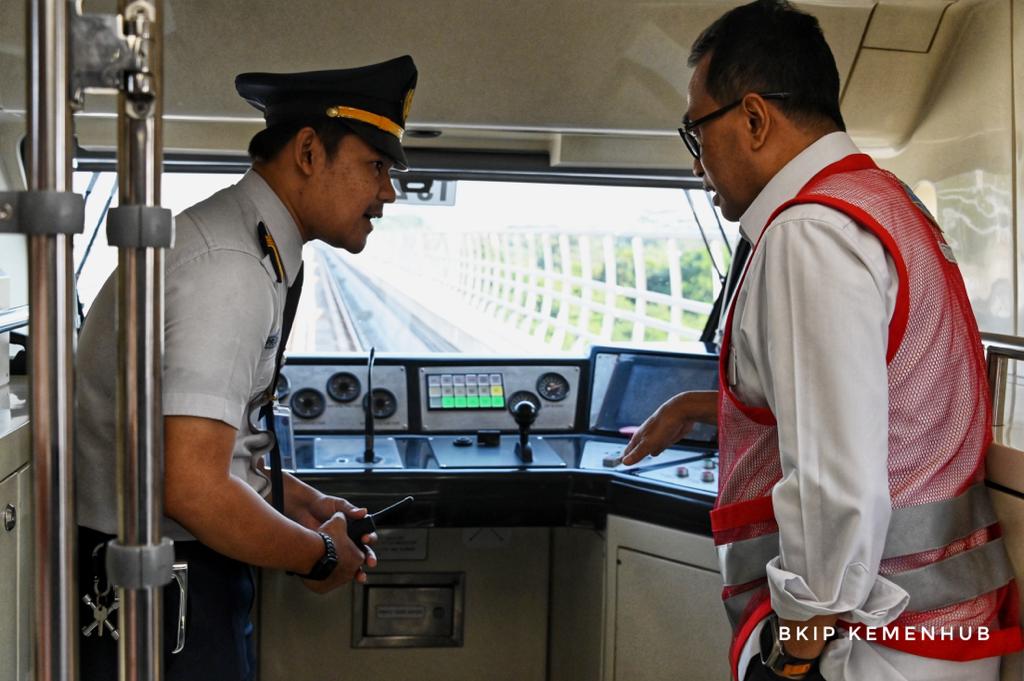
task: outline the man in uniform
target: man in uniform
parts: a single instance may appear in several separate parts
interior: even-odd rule
[[[407,167],[401,140],[418,73],[411,57],[405,56],[384,63],[352,69],[289,74],[248,73],[236,78],[237,92],[265,115],[267,127],[250,141],[252,167],[238,183],[187,210],[176,220],[176,243],[167,255],[163,392],[165,447],[165,535],[175,540],[176,559],[188,561],[188,625],[184,650],[170,655],[177,639],[178,589],[168,587],[164,601],[165,661],[168,679],[249,679],[255,673],[248,614],[254,595],[251,566],[283,570],[299,575],[309,589],[322,594],[350,581],[366,581],[362,569],[377,564],[371,548],[364,552],[346,536],[347,522],[367,513],[344,500],[322,494],[289,475],[283,475],[283,507],[279,513],[266,499],[271,487],[262,459],[274,439],[254,425],[254,417],[273,389],[287,307],[293,311],[302,278],[302,245],[313,238],[358,254],[385,205],[396,199],[388,172]],[[118,529],[115,469],[115,275],[98,294],[82,331],[78,353],[79,427],[77,443],[80,590],[94,601],[108,599],[100,548]],[[80,640],[82,679],[117,679],[117,647],[108,631],[95,630]],[[80,620],[86,625],[94,619],[92,609],[83,605]],[[372,534],[361,539],[369,545],[377,538]]]
[[[659,452],[685,434],[694,421],[718,422],[720,437],[720,490],[711,519],[725,584],[723,599],[735,633],[730,653],[733,677],[846,680],[997,679],[1000,656],[1021,648],[1013,576],[982,479],[991,423],[980,338],[953,255],[938,227],[906,186],[860,153],[847,134],[839,108],[839,76],[817,21],[780,0],[760,0],[729,11],[701,34],[690,54],[689,106],[680,133],[694,160],[694,168],[726,218],[737,221],[754,251],[729,309],[721,351],[719,391],[674,396],[640,427],[626,447],[625,464]]]

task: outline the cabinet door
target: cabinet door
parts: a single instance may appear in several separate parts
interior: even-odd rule
[[[19,552],[18,539],[20,521],[11,530],[7,530],[3,523],[4,510],[10,505],[15,508],[16,513],[20,511],[18,479],[20,475],[16,473],[4,479],[0,484],[0,681],[5,681],[18,679],[19,635],[19,622],[21,618],[18,601],[19,592],[18,585]]]
[[[615,681],[722,681],[729,678],[728,651],[731,635],[720,597],[722,585],[719,573],[620,547],[617,552],[614,675]]]

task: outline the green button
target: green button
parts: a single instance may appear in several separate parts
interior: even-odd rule
[[[482,405],[480,405],[479,397],[475,396],[469,396],[467,399],[467,406],[470,408],[477,408]]]
[[[480,407],[488,408],[492,406],[490,396],[481,396],[479,399],[479,403]]]
[[[493,408],[503,408],[505,403],[504,399],[501,397],[493,397],[491,403]]]
[[[467,404],[466,397],[464,396],[455,396],[455,408],[466,408]]]
[[[449,396],[442,397],[442,408],[446,409],[455,408],[455,401],[453,397]]]

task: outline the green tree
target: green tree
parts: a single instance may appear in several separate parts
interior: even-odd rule
[[[691,300],[713,303],[713,279],[714,273],[708,252],[704,249],[695,249],[684,252],[680,260],[682,292],[684,297]]]

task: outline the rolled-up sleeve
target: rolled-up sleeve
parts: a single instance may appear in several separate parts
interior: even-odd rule
[[[878,574],[891,511],[888,484],[888,384],[886,354],[891,303],[888,286],[893,270],[879,241],[833,210],[835,218],[824,223],[794,209],[764,234],[761,271],[755,306],[763,311],[756,332],[763,342],[750,344],[760,356],[753,358],[766,401],[777,419],[782,477],[771,494],[779,529],[780,554],[768,563],[767,574],[774,610],[783,618],[802,621],[818,615],[839,615],[845,619],[876,626],[891,622],[907,606],[907,593]]]
[[[274,302],[272,285],[262,265],[249,254],[226,249],[205,252],[177,266],[167,274],[163,400],[164,414],[206,417],[221,421],[235,428],[240,427],[246,405],[254,391],[255,372],[274,326]]]

